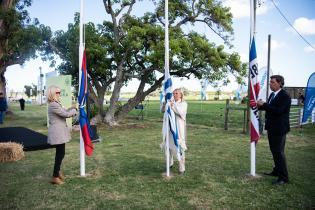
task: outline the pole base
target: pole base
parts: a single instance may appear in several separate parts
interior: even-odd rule
[[[256,173],[254,177],[253,175],[249,173],[250,174],[246,174],[245,177],[249,179],[258,179],[262,178],[262,175]]]
[[[164,172],[160,175],[164,178],[162,179],[169,180],[170,180],[174,177],[172,173],[170,171],[170,175],[168,176],[167,177],[166,172]]]

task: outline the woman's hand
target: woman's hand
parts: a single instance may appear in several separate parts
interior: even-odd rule
[[[170,106],[173,107],[174,103],[174,99],[171,99],[170,102]]]
[[[78,104],[73,104],[71,107],[71,108],[76,110],[77,112],[78,108]]]

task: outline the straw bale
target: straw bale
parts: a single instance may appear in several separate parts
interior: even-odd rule
[[[0,143],[0,162],[8,162],[17,161],[23,158],[24,156],[23,146],[20,144],[12,142],[8,142],[4,143]]]

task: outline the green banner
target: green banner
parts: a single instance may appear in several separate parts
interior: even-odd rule
[[[50,77],[46,78],[46,88],[48,89],[49,86],[54,85],[58,86],[60,88],[61,92],[61,102],[62,106],[66,108],[70,108],[72,105],[72,101],[71,82],[71,75],[62,75],[58,76]],[[67,118],[67,126],[70,128],[72,128],[72,118]],[[48,117],[47,118],[47,126],[49,125],[48,121]],[[47,117],[48,115],[48,113],[47,112]]]

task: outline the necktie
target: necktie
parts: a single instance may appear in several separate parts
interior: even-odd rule
[[[268,103],[270,104],[274,98],[275,97],[275,93],[273,91],[270,95],[270,98]]]

